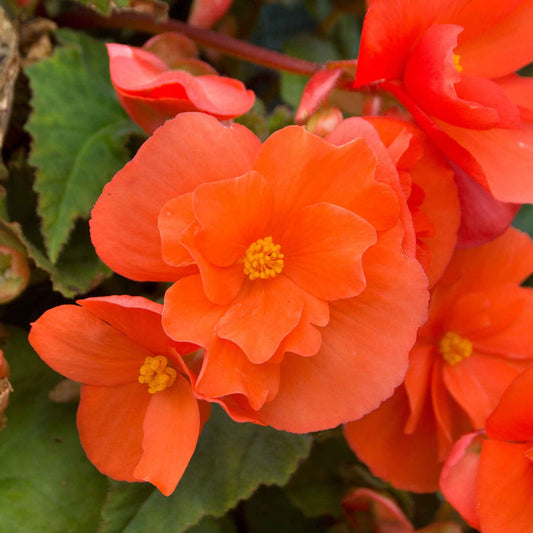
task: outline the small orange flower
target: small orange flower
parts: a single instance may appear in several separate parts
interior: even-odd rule
[[[389,481],[399,488],[422,492],[437,490],[441,467],[454,442],[464,433],[484,427],[487,418],[514,377],[533,362],[533,289],[518,286],[533,270],[533,240],[511,227],[503,236],[484,246],[465,250],[457,250],[442,278],[432,291],[429,320],[419,331],[417,342],[410,353],[410,365],[403,385],[397,389],[392,397],[365,418],[345,425],[345,434],[348,442],[360,458],[368,464],[375,474]]]
[[[533,386],[533,368],[529,368],[516,377],[506,390],[496,408],[486,421],[486,439],[478,433],[467,434],[457,442],[443,468],[440,480],[440,487],[445,497],[461,514],[469,524],[485,533],[497,533],[501,532],[518,533],[530,531],[533,523],[533,508],[530,503],[533,492],[533,397],[531,393]]]
[[[196,48],[191,41],[189,47],[183,45],[183,36],[166,33],[152,39],[144,46],[155,53],[145,49],[112,43],[107,45],[110,62],[111,79],[121,104],[134,121],[150,134],[167,120],[182,112],[191,111],[201,111],[222,119],[231,119],[248,111],[252,106],[255,98],[254,93],[246,88],[240,81],[218,75],[208,64],[189,57],[191,46],[193,55]],[[177,57],[176,51],[184,50],[185,57]]]
[[[531,96],[533,80],[514,74],[533,60],[533,42],[532,38],[533,6],[530,0],[431,0],[374,0],[370,3],[363,27],[355,87],[371,84],[391,93],[408,109],[417,123],[446,155],[500,201],[518,203],[531,202],[533,198],[533,182],[531,175],[533,164],[533,130]]]
[[[195,389],[207,398],[224,398],[237,394],[241,404],[255,412],[264,423],[298,433],[331,427],[360,416],[377,406],[400,383],[417,328],[426,313],[427,282],[417,262],[403,247],[404,235],[411,230],[399,217],[400,187],[395,166],[382,170],[377,181],[377,156],[361,138],[339,148],[297,126],[277,131],[262,146],[252,133],[238,125],[226,126],[203,114],[182,114],[159,129],[139,151],[136,157],[107,185],[93,211],[91,225],[93,243],[102,259],[117,272],[135,279],[176,281],[165,295],[163,327],[172,338],[201,345],[207,349]]]
[[[91,298],[77,301],[80,306],[64,305],[49,310],[33,324],[29,338],[31,344],[45,362],[65,376],[82,384],[77,420],[80,439],[88,458],[103,473],[117,480],[132,481],[150,481],[165,495],[172,493],[181,477],[194,451],[200,430],[209,413],[209,404],[198,401],[193,391],[194,378],[183,359],[195,346],[173,341],[164,334],[161,325],[162,306],[139,297],[114,296],[105,298]]]

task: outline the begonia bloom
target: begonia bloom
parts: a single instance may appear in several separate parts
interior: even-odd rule
[[[164,330],[175,340],[192,342],[206,349],[195,389],[209,399],[240,395],[241,403],[254,411],[263,423],[294,432],[318,431],[364,415],[392,393],[405,372],[408,352],[427,311],[427,281],[416,259],[402,247],[407,229],[399,216],[400,193],[386,181],[399,183],[395,166],[376,179],[376,155],[362,138],[337,147],[297,126],[281,129],[262,144],[250,131],[239,125],[224,125],[204,114],[182,114],[160,128],[105,188],[91,215],[91,236],[99,256],[116,272],[137,280],[159,280],[176,282],[166,291],[163,316]]]
[[[140,297],[125,296],[79,299],[78,305],[63,305],[47,311],[33,324],[29,337],[31,345],[48,365],[68,378],[82,383],[80,402],[77,415],[77,422],[81,443],[90,461],[103,473],[117,480],[130,481],[150,481],[165,495],[172,493],[181,477],[194,451],[200,430],[209,413],[209,404],[197,400],[192,388],[195,379],[184,362],[184,356],[198,347],[173,341],[164,332],[161,326],[162,306]]]
[[[345,425],[345,434],[349,444],[361,460],[368,464],[375,474],[400,488],[421,492],[436,491],[442,464],[457,439],[465,433],[482,428],[509,383],[527,366],[533,363],[533,289],[518,285],[533,272],[533,241],[526,235],[511,227],[504,235],[482,247],[456,251],[450,264],[432,292],[428,322],[420,329],[417,341],[410,354],[410,365],[403,385],[377,409],[362,419]]]
[[[503,2],[496,0],[436,0],[429,3],[422,0],[372,0],[364,22],[355,85],[375,84],[394,95],[410,112],[419,125],[445,154],[500,201],[520,203],[533,201],[533,124],[531,120],[531,95],[533,80],[519,77],[515,72],[533,60],[533,3],[529,0],[515,0]]]
[[[498,533],[503,531],[511,533],[525,533],[531,530],[533,522],[533,508],[531,504],[531,494],[533,494],[533,397],[531,393],[533,386],[533,368],[528,368],[515,379],[504,393],[494,412],[488,418],[486,424],[486,438],[476,433],[466,435],[457,442],[443,468],[440,480],[440,487],[445,497],[461,514],[469,524],[485,533]]]
[[[448,263],[455,248],[460,217],[459,203],[452,173],[441,154],[429,143],[422,132],[413,124],[402,120],[385,117],[366,117],[362,118],[350,118],[344,121],[325,138],[337,146],[361,136],[380,154],[379,165],[394,165],[399,172],[402,190],[407,200],[403,203],[404,219],[412,218],[416,240],[416,256],[424,268],[431,287],[439,279]]]
[[[217,75],[213,72],[196,76],[184,69],[190,66],[183,64],[181,69],[175,70],[155,54],[141,48],[112,43],[107,45],[110,62],[111,79],[120,103],[134,121],[150,134],[167,120],[182,112],[191,111],[199,111],[212,115],[221,120],[234,118],[246,112],[252,107],[255,97],[253,92],[249,90],[238,80]],[[194,67],[196,71],[200,62],[196,60]],[[212,70],[207,64],[202,63],[207,67]]]

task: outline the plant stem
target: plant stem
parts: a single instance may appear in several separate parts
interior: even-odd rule
[[[257,46],[250,43],[211,31],[194,27],[176,19],[169,19],[162,21],[157,21],[152,17],[138,13],[124,12],[115,13],[109,17],[102,17],[92,12],[80,10],[63,15],[56,20],[57,24],[71,27],[84,28],[93,26],[102,27],[126,28],[153,34],[172,31],[182,33],[198,44],[237,58],[273,69],[285,71],[307,76],[311,76],[316,72],[324,68],[322,64],[293,57]]]

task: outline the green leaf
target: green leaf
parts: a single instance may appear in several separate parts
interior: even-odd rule
[[[248,531],[256,533],[288,532],[293,533],[321,533],[326,530],[324,523],[306,518],[300,510],[293,506],[281,489],[276,487],[261,487],[252,497],[244,503],[244,514]]]
[[[124,140],[128,135],[139,131],[138,127],[129,119],[119,104],[109,78],[108,59],[104,44],[80,33],[63,30],[57,33],[59,38],[66,45],[57,48],[53,56],[27,68],[33,94],[32,102],[33,110],[27,128],[33,137],[30,163],[38,169],[36,176],[35,189],[39,196],[38,212],[42,220],[42,231],[49,258],[55,264],[77,218],[87,218],[103,187],[129,159]]]
[[[224,517],[220,519],[216,520],[211,517],[206,517],[201,520],[199,524],[188,529],[186,533],[237,533],[237,529],[233,522],[228,518]]]
[[[99,284],[103,279],[111,274],[111,270],[98,258],[90,240],[88,223],[82,220],[78,221],[72,233],[72,237],[65,247],[58,261],[55,265],[50,262],[45,253],[41,235],[39,231],[39,221],[35,212],[36,196],[31,187],[33,182],[33,169],[27,165],[22,152],[9,162],[9,179],[7,185],[8,210],[11,218],[18,221],[11,223],[0,221],[0,231],[4,230],[12,232],[24,245],[23,249],[33,259],[37,266],[49,274],[54,288],[68,298],[87,292]]]
[[[24,244],[29,257],[34,261],[37,266],[47,272],[50,276],[53,288],[67,298],[72,298],[80,294],[88,292],[97,286],[107,277],[112,274],[111,270],[99,259],[90,241],[88,223],[78,223],[72,233],[72,238],[63,251],[59,260],[55,265],[50,262],[39,245],[34,243],[39,240],[39,236],[34,234],[30,236],[26,235],[17,223],[12,223],[8,226],[20,239]]]
[[[78,440],[75,418],[75,404],[53,404],[48,399],[48,392],[58,381],[58,376],[42,362],[27,343],[25,331],[11,329],[9,341],[4,351],[11,368],[11,380],[14,389],[6,412],[7,425],[0,435],[0,529],[11,533],[56,532],[94,533],[107,485],[106,481],[87,460]]]
[[[168,499],[155,489],[151,493],[139,507],[137,512],[124,529],[105,527],[99,533],[107,533],[123,531],[129,533],[179,533],[196,524],[207,515],[218,517],[222,516],[242,499],[248,498],[260,484],[285,484],[300,462],[309,454],[311,443],[311,436],[291,434],[247,423],[239,424],[231,421],[219,408],[215,408],[200,437],[197,449],[186,471],[175,492]],[[108,496],[103,518],[109,523],[116,519],[113,510],[115,498],[125,498],[115,493]]]
[[[122,532],[127,525],[135,515],[142,504],[152,493],[154,489],[152,485],[147,483],[128,483],[109,480],[109,488],[101,515],[101,521],[98,533]]]
[[[285,491],[294,505],[303,512],[305,516],[314,517],[327,514],[337,517],[343,516],[341,505],[341,500],[350,484],[346,475],[346,470],[352,467],[356,461],[353,453],[347,445],[345,439],[341,436],[335,436],[321,440],[317,440],[314,444],[310,456],[299,468],[285,488]]]

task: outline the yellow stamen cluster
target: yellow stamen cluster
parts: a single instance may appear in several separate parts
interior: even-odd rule
[[[281,273],[284,265],[284,254],[280,252],[280,245],[275,245],[272,240],[272,237],[267,237],[263,239],[259,239],[249,246],[244,257],[244,273],[248,276],[250,280],[274,278],[277,275]]]
[[[453,62],[454,66],[459,73],[463,72],[463,68],[460,63],[460,55],[454,54],[453,55]]]
[[[439,351],[447,363],[451,365],[454,365],[460,362],[465,358],[471,355],[473,348],[472,342],[453,332],[447,332],[441,339],[439,343]]]
[[[162,391],[173,385],[177,376],[177,371],[168,366],[168,359],[160,354],[154,357],[146,357],[144,363],[141,367],[138,379],[139,383],[144,383],[148,385],[148,392],[153,394],[154,393]]]

